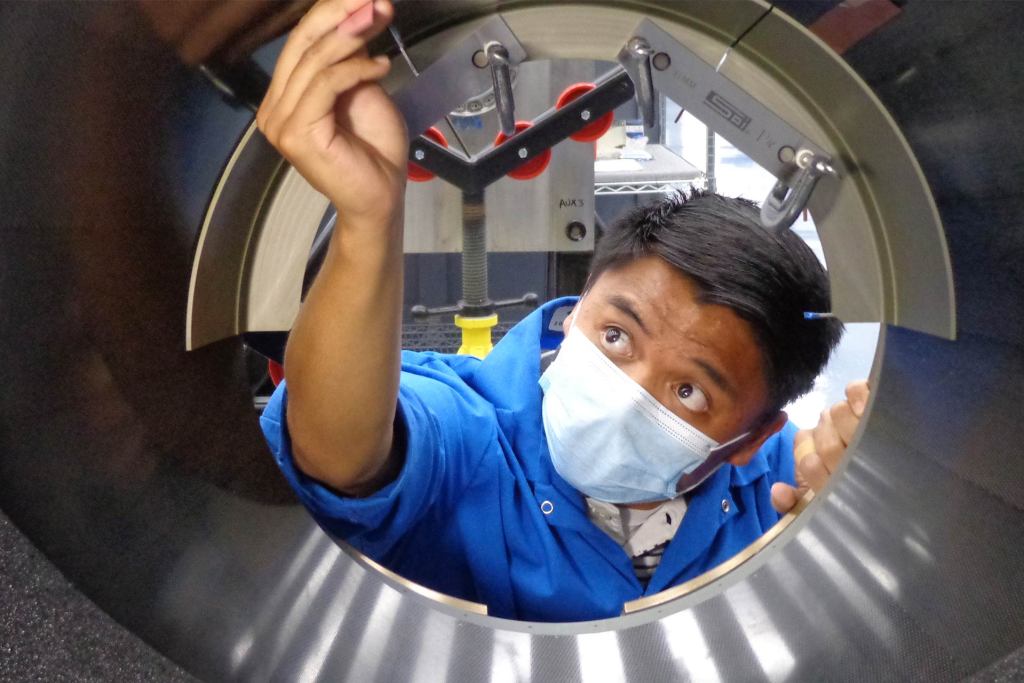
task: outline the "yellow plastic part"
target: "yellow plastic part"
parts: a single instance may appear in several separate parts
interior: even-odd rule
[[[493,349],[491,329],[499,323],[497,314],[483,317],[465,317],[458,315],[454,316],[455,325],[462,329],[462,344],[458,350],[458,354],[475,356],[482,359]]]

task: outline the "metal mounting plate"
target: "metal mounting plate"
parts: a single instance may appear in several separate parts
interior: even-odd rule
[[[526,51],[501,17],[496,14],[478,26],[471,35],[461,40],[442,56],[397,90],[391,93],[406,122],[410,136],[417,136],[445,116],[492,87],[490,69],[478,68],[473,65],[473,56],[492,40],[500,43],[507,49],[510,65],[514,67],[526,59]]]

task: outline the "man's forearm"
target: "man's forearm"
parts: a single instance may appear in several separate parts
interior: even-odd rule
[[[309,475],[343,491],[357,491],[384,466],[391,449],[398,388],[403,284],[402,217],[401,212],[383,224],[346,225],[338,223],[325,262],[298,315],[286,351],[285,368],[289,394],[287,418],[296,464]]]

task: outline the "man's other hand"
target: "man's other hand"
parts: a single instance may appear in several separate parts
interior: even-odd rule
[[[809,489],[820,492],[839,465],[856,431],[868,401],[870,389],[865,379],[850,383],[846,388],[846,399],[823,411],[816,427],[811,430],[800,430],[794,438],[794,458],[796,462],[796,487],[783,483],[776,483],[771,490],[772,504],[779,513],[789,512]]]

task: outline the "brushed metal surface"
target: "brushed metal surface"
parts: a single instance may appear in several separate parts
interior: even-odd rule
[[[939,216],[920,169],[891,118],[864,83],[820,42],[790,19],[772,13],[749,34],[750,39],[723,64],[723,75],[806,136],[828,146],[843,177],[825,179],[809,202],[829,259],[833,311],[848,322],[879,320],[949,337],[955,334],[955,306],[951,267]],[[236,182],[250,187],[253,165],[229,164],[209,212],[227,220],[208,220],[203,226],[187,316],[189,340],[214,340],[234,332],[287,330],[296,315],[309,247],[323,211],[324,199],[290,168],[262,177],[267,189],[264,200],[247,210],[232,203],[224,210],[218,197],[245,194],[231,189]],[[574,7],[512,3],[501,6],[505,23],[523,43],[532,59],[579,58],[598,62],[612,60],[643,15],[626,5]],[[492,230],[496,250],[518,250],[526,248],[577,249],[589,242],[571,243],[558,228],[566,213],[581,215],[586,225],[592,206],[562,208],[559,193],[572,190],[592,172],[587,166],[574,181],[570,166],[584,163],[582,146],[566,142],[558,146],[559,160],[541,183],[523,184],[504,179],[489,190],[490,203],[523,221],[512,220],[508,229]],[[458,243],[458,202],[455,190],[435,181],[430,188],[413,188],[407,198],[408,250],[454,249]],[[670,3],[672,22],[662,19],[662,39],[683,42],[695,58],[711,64],[729,43],[720,32],[732,22],[709,11],[706,4]],[[424,38],[417,23],[405,24],[423,8],[415,3],[397,17],[420,41],[407,41],[413,62],[422,65],[444,58],[448,46],[460,44],[492,22],[469,11],[462,22],[443,25],[443,31]],[[385,85],[395,93],[409,87],[410,71],[400,67],[393,70]],[[209,285],[200,275],[241,272],[238,290],[225,290],[216,274]],[[244,241],[238,237],[206,237],[210,230],[228,230],[246,235],[246,250],[224,248]],[[558,30],[566,22],[587,26],[587,31],[567,34]],[[727,3],[739,16],[744,3]],[[524,200],[534,211],[524,212],[516,208]],[[277,167],[263,162],[268,172]]]
[[[871,413],[842,475],[757,562],[679,601],[618,620],[562,626],[505,622],[434,605],[370,573],[322,535],[287,493],[257,433],[238,343],[230,339],[187,354],[181,344],[192,252],[213,187],[252,114],[233,108],[157,39],[134,3],[11,3],[0,11],[0,78],[6,94],[0,113],[0,350],[4,359],[0,396],[0,507],[69,579],[110,615],[191,673],[208,680],[957,680],[1019,650],[1024,640],[1024,476],[1022,402],[1024,390],[1024,236],[1020,182],[1024,140],[1011,134],[1024,106],[1015,56],[1024,55],[1024,13],[1013,3],[908,3],[899,18],[845,54],[900,127],[942,214],[946,242],[880,222],[878,238],[892,255],[892,276],[881,283],[912,322],[921,310],[948,326],[949,291],[928,281],[908,293],[897,285],[916,278],[915,253],[931,263],[948,247],[955,277],[958,320],[956,341],[890,325],[884,329]],[[756,57],[794,74],[804,69],[767,20],[749,35]],[[757,14],[754,3],[712,3],[705,12],[708,25]],[[466,3],[435,14],[437,24],[491,9],[489,3]],[[644,3],[654,17],[697,13],[692,3]],[[586,36],[568,32],[567,43],[585,53]],[[847,140],[852,150],[870,142],[869,130]],[[825,243],[831,264],[845,257]]]

